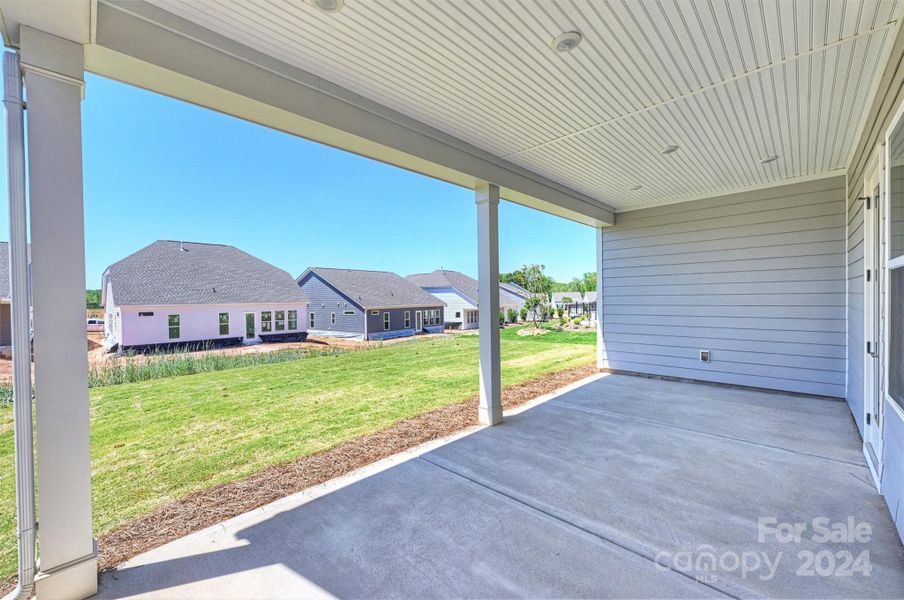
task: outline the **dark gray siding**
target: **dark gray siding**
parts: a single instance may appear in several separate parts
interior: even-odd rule
[[[823,180],[617,214],[616,226],[603,230],[604,296],[603,328],[608,368],[838,397],[845,396],[845,230],[844,177]],[[711,363],[700,362],[699,350],[711,350]]]
[[[11,305],[8,303],[2,303],[0,306],[0,346],[11,346],[11,311],[10,313]]]
[[[416,311],[436,310],[440,310],[440,316],[439,327],[443,326],[443,317],[442,306],[435,306],[433,307],[427,307],[388,309],[380,309],[376,311],[379,314],[373,314],[374,310],[369,310],[367,315],[368,329],[369,334],[378,336],[384,332],[383,319],[383,315],[386,311],[390,313],[390,331],[414,330],[416,325]],[[410,326],[405,328],[404,317],[404,313],[410,310]],[[423,333],[423,329],[414,333]],[[426,318],[423,323],[426,327]]]
[[[314,325],[306,323],[309,331],[327,331],[347,334],[364,335],[364,316],[361,308],[326,283],[314,274],[310,274],[299,284],[309,300],[308,310],[310,315],[314,315]],[[331,323],[331,313],[336,315],[336,324]],[[346,312],[353,313],[346,316]]]

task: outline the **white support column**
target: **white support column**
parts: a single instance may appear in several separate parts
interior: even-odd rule
[[[81,121],[80,107],[83,89],[83,46],[25,26],[20,30],[22,67],[26,86],[32,275],[39,530],[38,538],[40,554],[36,584],[37,598],[81,599],[96,594],[97,569],[95,543],[92,534],[91,479],[85,313],[85,265]]]
[[[603,310],[604,304],[603,291],[604,287],[603,262],[603,227],[598,227],[596,233],[596,267],[597,283],[596,288],[597,296],[596,305],[597,361],[598,369],[604,369],[608,368],[608,361],[606,357],[606,353],[603,328]]]
[[[499,322],[499,275],[498,226],[499,186],[491,184],[485,184],[476,188],[476,200],[478,219],[479,350],[480,397],[479,404],[479,423],[493,426],[502,422],[501,381]]]

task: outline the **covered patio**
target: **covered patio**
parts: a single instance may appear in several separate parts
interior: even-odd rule
[[[500,427],[484,428],[297,495],[143,554],[101,577],[99,598],[392,597],[898,597],[904,589],[904,554],[885,504],[871,481],[853,420],[843,401],[616,375],[603,375],[533,407],[508,416]],[[822,541],[819,526],[847,528],[844,541]],[[865,550],[867,577],[843,557],[849,552],[855,560]],[[803,523],[799,539],[785,539],[785,524]],[[825,557],[808,566],[802,553],[832,555],[831,574]],[[840,570],[852,568],[855,576],[843,576]]]
[[[103,578],[101,596],[241,597],[324,593],[345,596],[900,596],[904,588],[904,237],[904,3],[896,0],[703,2],[474,1],[469,2],[317,0],[256,3],[172,0],[0,1],[10,133],[11,253],[18,398],[29,395],[26,242],[31,242],[36,450],[31,449],[31,403],[16,402],[21,584],[40,598],[86,598],[97,591],[97,551],[93,529],[89,408],[84,340],[84,209],[81,104],[90,72],[474,190],[479,278],[479,418],[485,429],[316,497],[310,492],[150,552]],[[502,419],[499,321],[499,204],[503,199],[584,224],[596,230],[598,368],[613,373],[530,410]],[[820,524],[845,529],[855,541],[814,542]],[[665,381],[622,375],[623,371],[679,380]]]

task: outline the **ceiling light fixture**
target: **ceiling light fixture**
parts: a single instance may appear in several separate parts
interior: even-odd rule
[[[775,161],[779,158],[778,155],[771,155],[767,157],[760,160],[760,164],[767,164]]]
[[[664,155],[670,154],[678,150],[680,146],[674,145],[668,145],[663,149],[661,153]]]
[[[337,13],[345,6],[345,0],[311,0],[314,6],[324,12],[329,13]]]
[[[569,52],[577,47],[582,40],[582,34],[576,31],[564,32],[551,41],[551,47],[556,51],[560,53]]]

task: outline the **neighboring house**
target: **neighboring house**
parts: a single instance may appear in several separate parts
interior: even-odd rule
[[[106,347],[140,350],[192,343],[208,342],[214,345],[223,345],[285,339],[302,339],[306,336],[307,300],[289,273],[229,245],[159,240],[112,265],[103,273],[101,303],[105,311]]]
[[[5,350],[11,347],[12,342],[11,337],[11,296],[9,262],[9,242],[0,242],[0,350]]]
[[[597,292],[594,290],[583,293],[576,291],[554,292],[552,295],[552,302],[555,307],[567,311],[567,317],[575,317],[581,315],[590,315],[593,319],[596,312],[596,308]]]
[[[460,272],[444,270],[436,270],[430,273],[408,275],[407,279],[446,304],[445,326],[452,329],[474,329],[478,327],[479,314],[478,305],[478,281]],[[523,299],[504,289],[500,289],[500,310],[507,315],[509,308],[519,311],[523,304]]]
[[[442,333],[444,303],[393,272],[332,268],[310,267],[296,281],[309,300],[308,331],[313,335],[358,339],[377,340],[409,336],[421,333]]]

